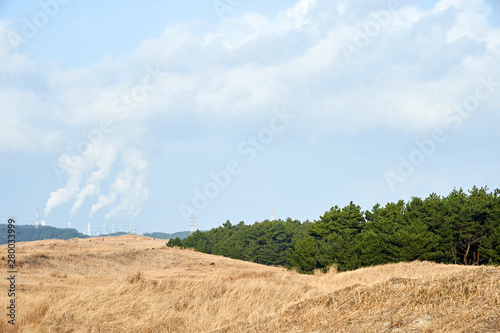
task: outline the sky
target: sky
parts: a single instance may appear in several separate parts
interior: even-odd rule
[[[19,224],[35,224],[35,211],[39,208],[39,220],[53,227],[70,226],[84,233],[90,221],[92,233],[116,231],[171,232],[189,230],[192,215],[195,229],[207,230],[228,221],[252,223],[273,217],[315,221],[333,206],[343,207],[351,201],[369,211],[374,205],[436,194],[446,196],[455,188],[500,188],[500,4],[494,0],[373,0],[367,1],[288,0],[132,1],[83,2],[75,0],[5,1],[0,1],[0,219],[16,218]]]

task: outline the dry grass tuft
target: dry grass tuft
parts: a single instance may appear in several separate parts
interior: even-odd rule
[[[141,280],[141,272],[140,270],[136,270],[136,272],[132,274],[132,275],[127,278],[127,281],[130,283],[135,283]]]
[[[166,248],[164,241],[138,236],[129,235],[119,237],[84,240],[77,239],[65,241],[51,240],[18,244],[18,254],[25,262],[19,269],[17,289],[18,315],[17,332],[271,332],[450,332],[500,332],[500,267],[469,267],[421,262],[392,264],[339,273],[332,267],[327,274],[319,271],[312,275],[303,275],[277,267],[271,267],[183,250]],[[8,332],[10,328],[3,319],[0,323],[0,332]],[[7,304],[8,300],[6,293],[0,293],[0,304]],[[7,283],[0,280],[0,288],[7,288]]]
[[[51,272],[50,275],[51,277],[60,278],[67,278],[67,274],[65,273],[55,272]]]

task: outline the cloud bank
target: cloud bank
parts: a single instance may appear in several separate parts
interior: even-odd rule
[[[57,206],[71,202],[70,215],[76,214],[86,200],[93,200],[89,215],[108,207],[107,216],[135,216],[149,196],[146,183],[147,157],[144,153],[148,125],[162,123],[190,124],[195,119],[218,121],[199,121],[196,125],[215,133],[229,124],[237,128],[278,106],[288,104],[301,119],[300,125],[294,128],[296,135],[306,138],[312,133],[350,135],[373,129],[386,129],[415,132],[429,131],[439,126],[449,126],[445,118],[454,105],[473,91],[480,77],[500,73],[500,31],[487,20],[492,9],[482,0],[440,0],[430,9],[419,8],[417,1],[371,1],[362,6],[346,1],[302,0],[273,18],[255,13],[222,19],[214,31],[200,32],[197,23],[179,22],[167,25],[160,37],[144,40],[132,54],[116,57],[107,56],[100,62],[81,68],[62,70],[52,64],[38,64],[15,50],[7,38],[13,33],[6,22],[0,22],[0,97],[1,101],[0,152],[21,152],[28,151],[61,152],[56,168],[66,176],[66,185],[50,194],[45,211],[47,215]],[[87,132],[100,128],[103,121],[112,123],[114,130],[103,134],[98,144],[77,148]],[[494,97],[483,103],[481,112],[491,112],[500,106],[500,98]],[[108,184],[111,174],[115,179]]]

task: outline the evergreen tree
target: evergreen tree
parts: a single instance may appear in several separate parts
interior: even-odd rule
[[[179,237],[175,237],[177,238],[170,239],[166,244],[167,247],[178,247],[182,248],[182,241]]]
[[[309,231],[312,236],[319,240],[324,240],[319,244],[321,245],[317,254],[322,265],[330,265],[333,261],[339,270],[347,270],[354,269],[361,266],[361,255],[357,240],[358,233],[360,234],[365,223],[364,215],[361,211],[360,207],[351,202],[341,210],[337,205],[320,217],[320,220],[312,224]]]
[[[306,236],[301,240],[296,243],[293,250],[289,250],[287,256],[287,260],[288,264],[287,267],[292,268],[296,268],[299,272],[304,273],[312,273],[316,268],[321,268],[316,257],[316,254],[318,250],[318,245],[317,240],[310,236]]]

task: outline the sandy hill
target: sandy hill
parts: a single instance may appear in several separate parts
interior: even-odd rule
[[[17,294],[17,332],[500,332],[500,267],[469,267],[421,262],[393,264],[361,269],[351,272],[337,273],[333,270],[327,274],[303,275],[277,267],[271,267],[185,250],[166,248],[165,241],[132,235],[104,238],[36,241],[17,244],[18,269]],[[6,278],[2,278],[0,284],[0,303],[3,308],[8,303]],[[2,314],[0,332],[12,331]],[[5,277],[7,270],[5,256],[1,262]],[[6,254],[6,246],[2,244],[2,252]]]

